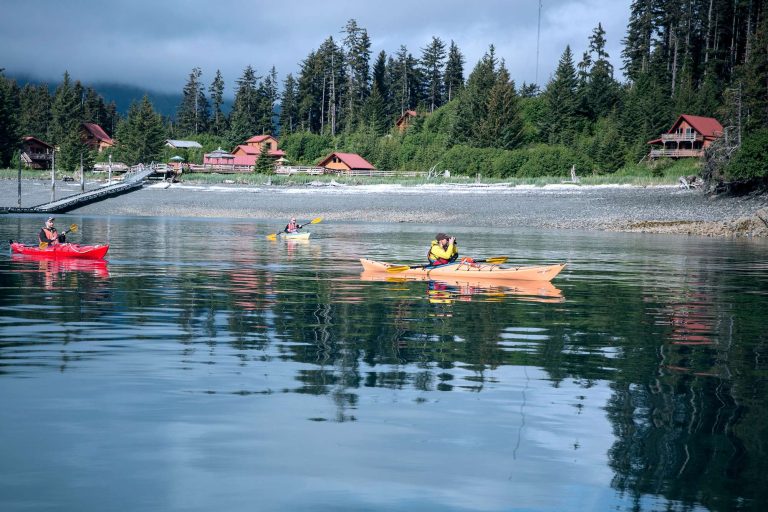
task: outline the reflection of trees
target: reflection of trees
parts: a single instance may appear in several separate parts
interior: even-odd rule
[[[609,453],[610,463],[615,472],[613,484],[618,490],[632,494],[638,499],[644,494],[658,494],[690,506],[699,502],[714,510],[762,510],[768,501],[768,490],[764,484],[768,466],[766,392],[768,362],[760,356],[766,340],[764,321],[764,301],[756,300],[759,296],[738,295],[736,307],[716,294],[719,289],[749,289],[749,283],[731,283],[726,273],[699,280],[687,293],[678,285],[674,296],[653,300],[646,297],[648,339],[634,339],[638,347],[625,345],[612,386],[615,392],[607,407],[608,415],[614,426],[616,441]]]

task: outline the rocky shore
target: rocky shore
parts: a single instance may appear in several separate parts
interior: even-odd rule
[[[510,187],[503,185],[444,185],[403,187],[395,185],[351,186],[323,183],[289,187],[230,185],[205,185],[156,183],[134,192],[81,207],[70,214],[90,215],[209,217],[274,219],[322,217],[347,221],[432,223],[437,221],[454,225],[481,226],[501,225],[533,227],[680,234],[717,237],[768,237],[768,199],[765,195],[740,197],[708,196],[698,190],[673,187],[587,186]],[[50,197],[50,183],[30,181],[22,183],[22,206],[31,206],[46,202]],[[16,181],[0,180],[0,206],[16,206],[18,201]],[[79,185],[63,184],[57,191],[57,197],[79,192]],[[99,184],[87,184],[91,188]]]

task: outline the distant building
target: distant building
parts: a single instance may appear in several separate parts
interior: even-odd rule
[[[81,123],[81,139],[90,149],[100,152],[115,145],[114,140],[106,134],[106,133],[98,124],[92,123]]]
[[[253,166],[260,155],[263,147],[266,147],[268,156],[276,159],[285,156],[285,152],[278,149],[278,142],[276,138],[270,135],[259,135],[250,138],[243,144],[237,146],[232,152],[235,158],[234,165],[244,165]]]
[[[235,157],[234,155],[225,151],[220,147],[218,149],[210,153],[204,154],[204,165],[233,165]]]
[[[179,140],[167,139],[165,146],[170,147],[176,149],[202,149],[201,144],[195,141]]]
[[[668,157],[673,158],[696,157],[703,156],[705,149],[714,141],[723,135],[723,127],[715,118],[682,114],[667,132],[663,134],[658,138],[647,142],[655,147],[649,153],[650,158]]]
[[[335,171],[341,173],[348,173],[354,171],[376,171],[375,167],[359,155],[351,153],[344,153],[334,152],[324,158],[318,165],[328,170]]]
[[[41,140],[31,136],[27,136],[22,139],[22,148],[21,159],[25,166],[32,169],[42,169],[40,170],[50,169],[52,162],[54,147],[46,143]]]
[[[409,124],[411,119],[416,117],[418,115],[416,111],[410,110],[406,110],[398,119],[396,122],[396,126],[401,133],[405,131]]]

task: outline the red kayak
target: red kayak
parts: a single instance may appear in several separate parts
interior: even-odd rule
[[[13,253],[19,254],[43,256],[50,258],[73,258],[100,259],[104,257],[109,249],[109,245],[82,245],[70,243],[51,245],[44,248],[32,245],[26,245],[16,242],[11,242],[11,249]]]

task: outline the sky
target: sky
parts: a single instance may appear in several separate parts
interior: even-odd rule
[[[552,75],[566,45],[570,45],[577,63],[581,58],[593,29],[601,22],[606,32],[608,54],[621,80],[621,41],[625,36],[631,0],[542,0],[537,67],[537,40],[539,5],[538,0],[480,0],[473,2],[450,0],[285,0],[278,2],[258,2],[251,0],[112,0],[108,2],[89,0],[0,0],[0,19],[4,20],[0,38],[0,65],[7,75],[57,82],[65,71],[85,84],[108,83],[128,84],[159,92],[180,93],[194,67],[201,67],[203,83],[209,84],[219,69],[227,87],[227,96],[231,96],[234,84],[248,64],[255,68],[258,75],[265,75],[274,65],[281,81],[289,72],[298,75],[301,61],[331,35],[341,43],[343,26],[352,18],[370,34],[372,62],[381,50],[392,56],[402,44],[417,58],[435,35],[448,44],[453,39],[465,57],[465,77],[493,43],[498,57],[503,58],[516,84],[537,82],[543,87]]]

